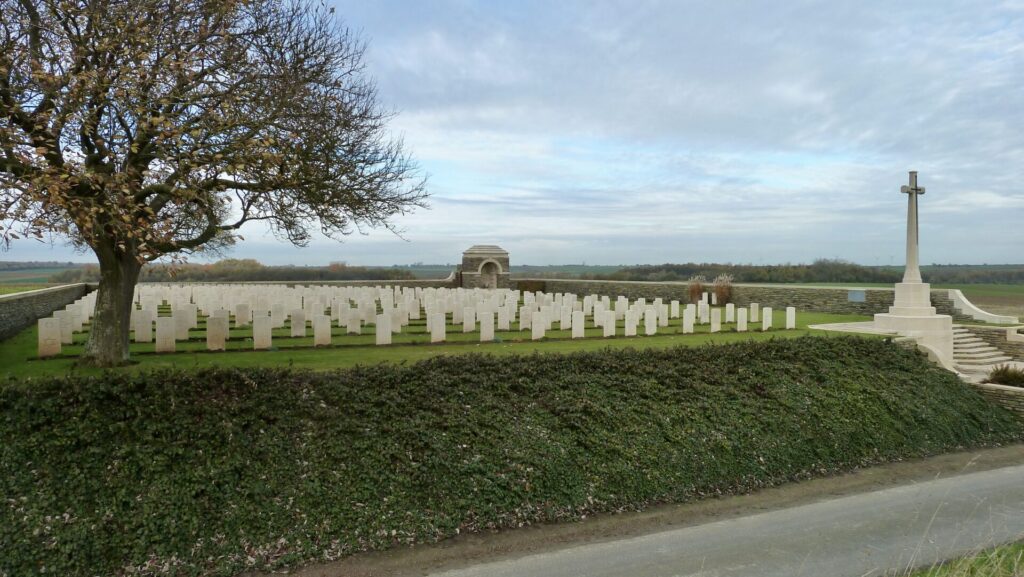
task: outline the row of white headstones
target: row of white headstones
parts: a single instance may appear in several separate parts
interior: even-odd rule
[[[494,341],[496,331],[511,331],[518,318],[518,330],[530,330],[532,340],[543,339],[557,322],[559,331],[569,331],[573,339],[584,338],[588,319],[593,327],[602,329],[602,337],[616,337],[619,320],[623,322],[623,336],[657,335],[659,328],[670,327],[670,319],[680,319],[682,333],[693,333],[695,324],[710,325],[709,332],[721,332],[723,323],[736,323],[736,332],[747,332],[749,323],[761,323],[762,332],[772,329],[772,310],[752,303],[746,308],[729,303],[718,309],[709,304],[713,297],[706,292],[698,303],[682,305],[679,301],[652,300],[590,295],[581,297],[570,293],[523,292],[506,289],[458,289],[411,287],[362,287],[251,285],[196,285],[144,284],[137,287],[131,321],[135,343],[155,342],[156,352],[175,352],[177,341],[186,341],[204,315],[207,350],[225,350],[232,319],[236,328],[252,327],[253,350],[272,349],[272,330],[289,324],[291,338],[306,338],[311,326],[314,346],[331,345],[333,326],[344,327],[347,334],[362,335],[364,325],[375,325],[375,344],[391,345],[392,337],[413,321],[425,319],[431,342],[445,342],[449,323],[467,333],[479,330],[480,342]],[[47,319],[39,320],[39,356],[60,354],[60,343],[69,344],[91,314],[95,293]],[[786,308],[786,329],[796,328],[796,309]],[[170,304],[171,316],[158,316],[159,306]]]

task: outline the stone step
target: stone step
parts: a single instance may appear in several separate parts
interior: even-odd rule
[[[974,345],[970,346],[954,346],[954,352],[963,352],[967,353],[972,352],[997,351],[998,350],[993,347],[985,345]]]
[[[972,347],[983,346],[992,347],[992,345],[984,341],[954,341],[954,346],[959,347]]]
[[[988,351],[966,353],[954,352],[954,359],[984,359],[1000,357],[1001,358],[1006,356],[998,350]]]
[[[984,340],[977,337],[969,337],[971,338],[954,339],[954,345],[979,344],[988,344]]]
[[[1012,360],[1012,358],[1010,357],[1001,356],[1003,357],[995,357],[983,359],[968,359],[954,358],[954,362],[959,365],[988,366],[992,366],[1004,363]]]

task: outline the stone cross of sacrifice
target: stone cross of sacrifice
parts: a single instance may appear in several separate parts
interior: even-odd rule
[[[917,171],[909,171],[909,185],[901,186],[901,192],[908,195],[907,244],[906,265],[903,283],[922,283],[919,266],[918,255],[918,205],[917,196],[925,194],[925,188],[917,186]]]

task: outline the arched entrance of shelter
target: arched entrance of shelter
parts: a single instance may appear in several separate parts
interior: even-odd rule
[[[480,268],[480,287],[488,289],[496,289],[498,285],[498,276],[501,271],[500,267],[496,262],[489,260],[483,263]]]

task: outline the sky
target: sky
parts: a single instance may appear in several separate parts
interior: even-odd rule
[[[864,264],[900,264],[904,262],[907,170],[917,170],[927,191],[920,201],[921,263],[1024,263],[1024,2],[846,2],[446,1],[332,0],[338,15],[367,41],[366,70],[377,82],[381,104],[398,112],[390,126],[429,177],[430,207],[396,219],[401,237],[382,229],[353,235],[341,243],[320,238],[302,250],[277,241],[258,225],[242,231],[246,239],[227,255],[275,264],[324,264],[334,261],[363,265],[458,262],[462,251],[474,244],[498,244],[510,252],[512,264],[631,264],[672,262],[793,263],[834,257]],[[92,260],[65,247],[21,241],[0,260]]]

